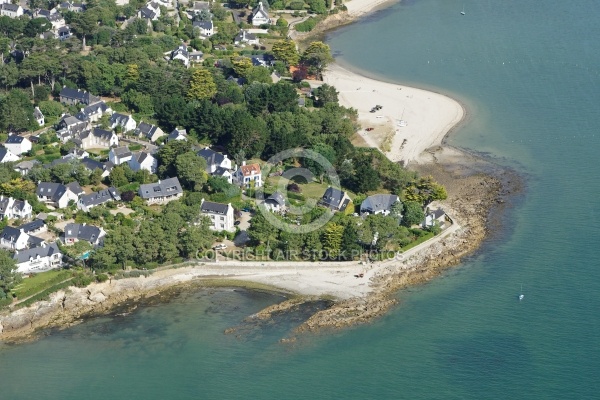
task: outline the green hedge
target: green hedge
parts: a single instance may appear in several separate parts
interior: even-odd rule
[[[419,237],[414,241],[407,245],[403,247],[402,246],[402,251],[406,251],[428,240],[434,236],[436,236],[431,232],[426,232],[425,234]]]

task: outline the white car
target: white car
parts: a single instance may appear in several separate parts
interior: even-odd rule
[[[219,250],[226,249],[227,247],[227,245],[223,244],[219,244],[213,247],[214,250]]]

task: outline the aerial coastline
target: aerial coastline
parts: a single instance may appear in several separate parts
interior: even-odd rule
[[[496,177],[481,173],[477,167],[488,163],[442,144],[448,133],[462,122],[466,112],[460,103],[446,96],[416,88],[374,80],[332,64],[325,73],[323,82],[333,86],[340,92],[340,104],[357,110],[362,129],[358,133],[368,146],[380,148],[389,159],[433,175],[448,188],[448,199],[440,204],[454,220],[451,229],[391,260],[367,265],[359,261],[317,263],[283,262],[237,262],[199,263],[181,268],[160,271],[146,277],[129,278],[92,284],[84,289],[72,288],[52,294],[50,299],[16,311],[0,319],[0,340],[15,340],[29,336],[41,327],[68,326],[87,315],[109,312],[113,307],[126,301],[156,295],[169,287],[199,283],[208,285],[218,280],[221,286],[229,280],[237,285],[247,282],[294,296],[310,299],[321,297],[333,298],[336,302],[331,308],[317,313],[297,330],[301,331],[344,326],[367,321],[386,312],[396,301],[392,295],[401,287],[430,279],[477,248],[485,238],[487,217],[492,205],[498,203],[503,189],[502,182]],[[352,0],[347,5],[349,18],[356,19],[391,1],[372,1]],[[371,113],[369,109],[377,104],[384,107],[377,113]],[[371,125],[377,130],[365,131]]]

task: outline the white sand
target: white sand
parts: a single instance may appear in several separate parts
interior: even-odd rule
[[[349,1],[345,1],[344,4],[347,7],[348,13],[351,17],[359,17],[386,3],[400,0],[351,0]]]
[[[447,242],[460,227],[456,222],[438,236],[388,261],[365,264],[356,261],[346,262],[278,262],[226,261],[199,263],[195,266],[159,271],[147,277],[114,280],[100,284],[93,284],[85,288],[85,296],[92,297],[101,294],[117,293],[128,290],[145,290],[158,289],[197,279],[208,278],[230,279],[261,283],[303,295],[322,296],[327,295],[340,299],[362,297],[378,289],[372,278],[376,277],[389,276],[418,266],[426,254],[440,253],[446,249]],[[362,273],[364,277],[356,277]]]
[[[392,141],[391,149],[386,155],[393,161],[403,161],[407,163],[423,161],[420,156],[426,149],[440,144],[447,132],[463,119],[464,111],[460,103],[444,95],[415,88],[383,82],[365,77],[350,71],[334,63],[325,71],[324,82],[335,87],[338,91],[340,103],[345,106],[354,108],[358,110],[359,120],[363,125],[362,136],[370,146],[379,147],[377,141],[365,129],[369,127],[375,127],[385,125],[396,132]],[[380,105],[384,107],[375,113],[369,111],[376,105]],[[397,124],[401,120],[406,121],[406,126],[401,127]]]

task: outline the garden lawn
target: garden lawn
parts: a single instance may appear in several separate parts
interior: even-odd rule
[[[69,271],[61,270],[52,270],[36,274],[28,278],[24,278],[22,282],[18,285],[17,285],[13,291],[20,299],[33,295],[61,282],[70,278],[71,274]]]

